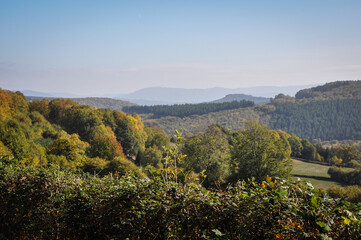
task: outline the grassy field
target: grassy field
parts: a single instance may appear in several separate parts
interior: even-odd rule
[[[326,189],[333,186],[343,186],[342,184],[331,180],[327,172],[329,168],[329,166],[325,166],[317,164],[299,161],[300,160],[294,160],[294,165],[292,173],[294,179],[300,178],[302,180],[310,182],[315,188],[322,188]]]

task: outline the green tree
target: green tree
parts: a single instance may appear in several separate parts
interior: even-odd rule
[[[184,162],[185,169],[189,171],[194,171],[195,173],[199,173],[203,172],[206,176],[203,183],[206,187],[213,186],[225,183],[230,175],[230,147],[227,134],[225,129],[219,125],[214,125],[209,127],[205,133],[191,137],[186,141],[182,150],[187,156]]]
[[[292,150],[291,156],[296,157],[301,157],[302,155],[303,146],[300,138],[298,137],[294,134],[292,134],[288,139],[288,141],[291,147],[291,152]]]
[[[302,139],[301,144],[302,142],[302,153],[301,157],[308,160],[316,160],[316,156],[317,152],[316,147],[311,143],[310,143],[308,139]]]
[[[234,173],[232,178],[233,180],[253,178],[259,181],[266,179],[266,176],[288,177],[292,169],[292,163],[290,159],[291,148],[285,138],[282,138],[276,131],[268,129],[263,125],[253,122],[248,122],[245,130],[238,132],[235,138],[235,144],[232,151],[232,160]]]
[[[170,141],[167,135],[158,127],[153,127],[149,128],[145,128],[148,138],[145,144],[145,147],[157,146],[159,148],[157,149],[162,149],[163,146],[168,147]]]
[[[144,158],[146,165],[151,165],[155,167],[161,168],[162,166],[162,156],[163,158],[162,152],[158,147],[154,145],[155,146],[150,147],[146,149],[144,154]]]
[[[25,160],[28,156],[29,158],[30,151],[30,147],[25,134],[23,130],[21,128],[18,122],[13,120],[9,120],[9,121],[2,125],[0,123],[0,139],[7,148],[7,149],[11,151],[15,158],[19,160]]]

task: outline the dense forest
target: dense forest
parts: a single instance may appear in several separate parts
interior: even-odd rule
[[[129,168],[135,168],[135,164],[131,160],[135,161],[139,165],[143,163],[145,154],[149,148],[153,151],[159,151],[163,146],[168,146],[169,138],[158,128],[149,128],[144,126],[138,115],[128,115],[122,112],[106,109],[94,109],[88,106],[80,105],[69,99],[37,100],[28,103],[23,95],[19,92],[13,92],[0,90],[0,148],[2,152],[14,157],[23,164],[36,166],[57,165],[67,168],[81,167],[88,171],[95,171],[110,172],[122,167]]]
[[[186,117],[192,115],[201,115],[213,112],[217,112],[225,110],[242,108],[254,106],[254,102],[250,101],[243,100],[241,101],[237,101],[217,103],[211,103],[189,104],[178,104],[169,106],[169,105],[142,106],[137,106],[123,107],[123,111],[128,113],[147,114],[151,113],[154,118],[158,118],[166,116]]]
[[[329,140],[336,139],[340,140],[345,139],[361,139],[361,99],[339,99],[335,100],[322,100],[294,103],[289,103],[285,102],[281,103],[273,103],[275,110],[270,113],[271,119],[268,125],[272,128],[277,129],[281,129],[287,132],[291,132],[301,137],[306,137],[310,139],[314,139],[319,138],[325,140]]]
[[[20,92],[5,91],[0,89],[0,212],[0,237],[7,239],[35,238],[40,239],[118,238],[143,239],[172,238],[211,239],[273,239],[296,238],[327,238],[350,239],[361,235],[360,206],[342,200],[329,198],[324,190],[316,190],[304,183],[291,181],[292,156],[339,166],[354,167],[356,172],[360,165],[354,159],[361,157],[360,152],[353,146],[330,148],[314,145],[307,139],[279,130],[273,130],[255,121],[248,121],[243,128],[235,131],[219,125],[209,125],[204,132],[185,138],[178,130],[171,139],[157,127],[145,127],[137,114],[130,115],[109,109],[98,109],[76,103],[69,99],[33,100],[29,104]],[[358,202],[361,198],[355,195],[360,188],[350,189],[334,189],[328,193]],[[341,191],[349,191],[345,197]]]
[[[295,95],[296,99],[340,99],[361,98],[361,90],[360,81],[336,81],[319,86],[308,89],[301,90]]]
[[[241,108],[209,113],[200,116],[196,115],[181,117],[177,117],[170,114],[164,117],[158,118],[147,117],[144,121],[147,125],[152,126],[156,125],[163,129],[168,134],[173,133],[175,129],[181,130],[187,134],[193,134],[206,131],[206,126],[213,124],[220,124],[228,128],[235,130],[245,127],[245,123],[250,120],[260,122],[273,129],[281,129],[285,131],[308,139],[335,140],[358,140],[361,136],[361,100],[357,94],[361,92],[361,81],[346,81],[344,82],[337,82],[314,88],[301,90],[295,98],[281,94],[275,96],[269,104],[264,104]],[[323,97],[312,98],[300,97],[305,92],[318,94],[322,90]],[[168,106],[169,112],[173,106]],[[350,95],[349,88],[353,89]],[[154,109],[158,108],[154,105]]]

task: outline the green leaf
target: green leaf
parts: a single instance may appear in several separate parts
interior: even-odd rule
[[[214,232],[216,236],[224,236],[224,234],[220,231],[217,229],[213,229],[212,232]]]

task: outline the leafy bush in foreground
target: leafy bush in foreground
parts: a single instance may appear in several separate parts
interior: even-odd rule
[[[299,239],[307,238],[316,239],[331,237],[337,239],[358,239],[361,229],[360,214],[361,206],[341,201],[335,201],[319,195],[311,186],[267,178],[265,182],[258,183],[254,181],[240,182],[224,191],[210,191],[195,184],[181,185],[170,182],[166,184],[159,178],[149,179],[140,179],[128,174],[119,179],[109,176],[103,178],[60,171],[52,169],[21,168],[10,164],[6,165],[0,163],[0,236],[10,239],[175,239]]]

